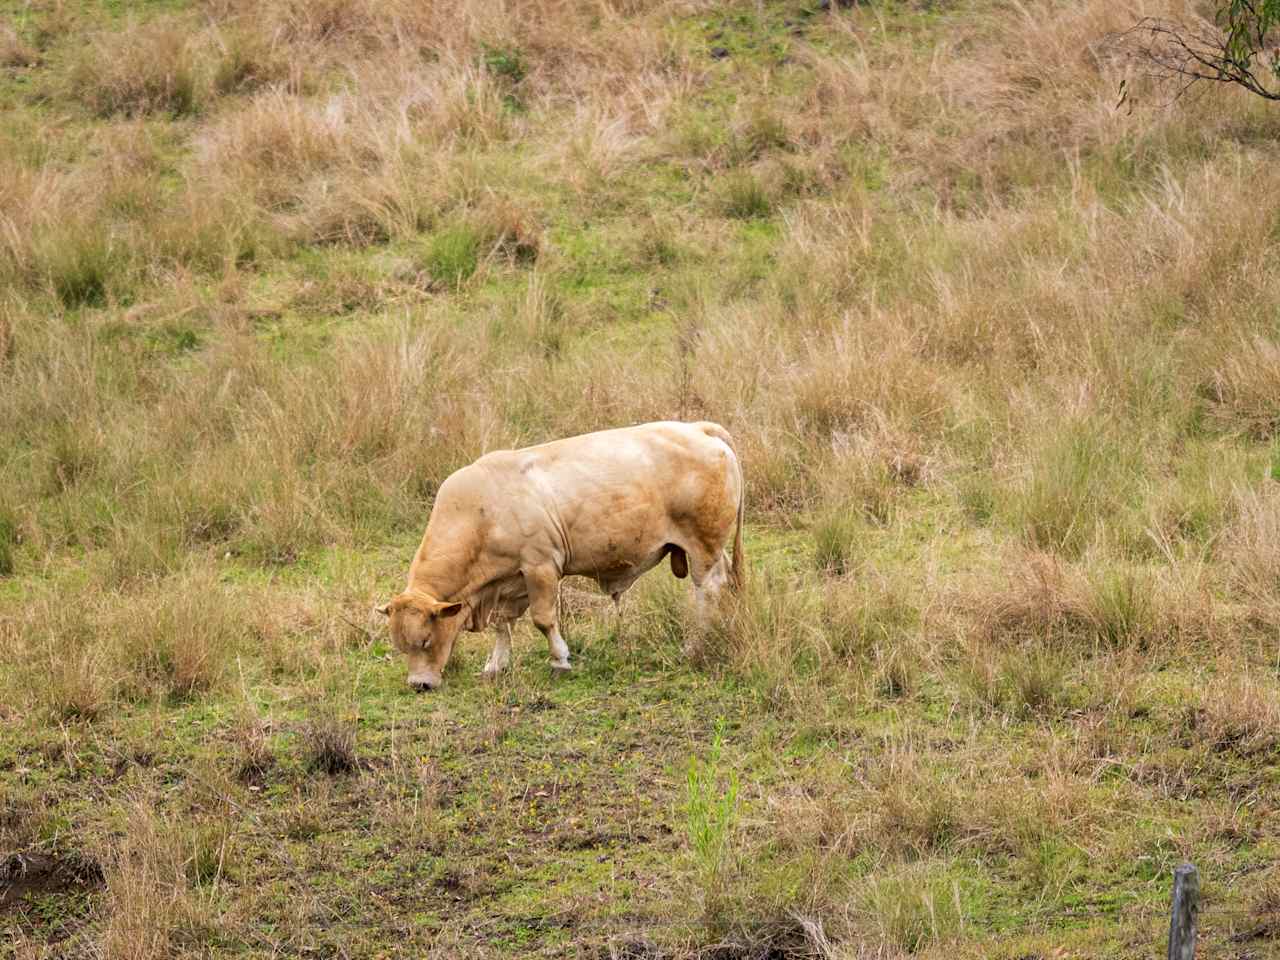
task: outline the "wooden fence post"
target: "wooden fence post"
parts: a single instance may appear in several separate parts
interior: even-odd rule
[[[1168,943],[1168,960],[1194,960],[1199,906],[1200,883],[1197,868],[1188,862],[1175,868],[1170,928]]]

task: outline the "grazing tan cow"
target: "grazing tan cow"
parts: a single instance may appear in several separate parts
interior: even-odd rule
[[[738,585],[742,575],[743,476],[728,433],[716,423],[660,422],[602,431],[522,449],[492,452],[452,474],[439,488],[422,543],[412,563],[406,590],[378,610],[389,618],[394,645],[408,657],[408,684],[418,691],[437,688],[459,630],[479,631],[493,625],[498,636],[483,673],[491,676],[506,667],[510,659],[511,623],[529,609],[534,624],[548,639],[553,669],[569,670],[569,651],[556,623],[559,580],[573,574],[595,579],[615,600],[643,574],[668,556],[676,577],[691,576],[700,609],[728,582]],[[731,534],[734,540],[732,564],[724,552]]]

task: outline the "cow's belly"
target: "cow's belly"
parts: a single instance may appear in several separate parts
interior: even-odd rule
[[[667,539],[653,535],[633,537],[605,537],[598,540],[591,550],[573,554],[565,570],[565,574],[583,576],[596,580],[606,592],[616,592],[627,588],[640,576],[658,564],[664,556]]]

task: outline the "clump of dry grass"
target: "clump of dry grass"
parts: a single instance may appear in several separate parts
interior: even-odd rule
[[[1231,426],[1263,439],[1272,437],[1280,426],[1280,412],[1276,408],[1275,397],[1280,394],[1280,344],[1259,335],[1243,337],[1226,351],[1208,382],[1201,388],[1210,403],[1213,415]]]
[[[508,308],[490,325],[489,334],[495,343],[495,349],[515,342],[519,347],[532,350],[549,358],[558,357],[573,333],[573,320],[568,314],[563,297],[557,290],[553,279],[541,270],[530,271],[524,290],[513,298]]]
[[[1253,755],[1273,749],[1280,741],[1280,701],[1275,684],[1240,671],[1234,670],[1214,678],[1204,690],[1197,705],[1188,712],[1187,721],[1194,736],[1216,750],[1229,750],[1243,756]]]
[[[112,846],[104,860],[109,910],[98,943],[103,954],[110,958],[157,958],[172,955],[175,943],[201,930],[206,914],[203,902],[194,892],[201,887],[216,886],[227,872],[232,843],[229,826],[225,821],[204,820],[189,822],[175,821],[157,814],[142,802],[130,810],[124,836]]]
[[[1128,535],[1123,528],[1142,465],[1135,462],[1134,450],[1121,439],[1121,433],[1093,420],[1080,420],[1042,434],[1025,480],[1008,499],[1011,518],[1030,545],[1076,557],[1098,537],[1119,538],[1123,545]]]
[[[356,746],[357,721],[331,705],[318,710],[302,730],[302,747],[306,766],[312,771],[335,776],[355,771],[360,766]]]
[[[950,874],[945,864],[936,860],[898,866],[880,872],[866,883],[859,898],[859,910],[878,933],[881,943],[893,949],[915,953],[937,944],[954,940],[960,936],[966,919],[961,881]]]
[[[928,484],[933,468],[932,458],[924,452],[919,422],[904,417],[894,423],[881,408],[872,408],[865,422],[852,424],[849,429],[837,429],[831,434],[829,451],[814,451],[823,456],[820,485],[822,501],[815,536],[820,554],[829,555],[838,568],[846,565],[852,552],[852,538],[860,521],[881,525],[891,524],[899,505],[910,491]]]
[[[1016,560],[1004,587],[985,586],[979,598],[961,599],[961,605],[976,622],[985,638],[1001,642],[1062,643],[1082,644],[1098,649],[1149,648],[1176,637],[1199,638],[1207,628],[1202,616],[1202,596],[1189,584],[1159,581],[1147,568],[1128,565],[1094,565],[1088,570],[1065,564],[1051,554],[1029,553]]]
[[[819,570],[832,576],[843,576],[855,571],[858,542],[864,526],[863,520],[853,505],[840,505],[827,511],[812,527],[814,543],[814,561]]]
[[[84,48],[67,75],[72,95],[100,116],[166,113],[177,116],[194,113],[200,108],[200,80],[188,25],[179,19],[159,19],[132,26],[121,32],[105,32],[98,35]]]
[[[278,89],[265,92],[253,98],[249,105],[203,131],[198,146],[199,165],[223,178],[237,180],[263,203],[270,206],[297,200],[301,183],[312,170],[335,167],[347,160],[355,131],[351,119],[352,101],[338,96],[328,103],[298,98]]]
[[[237,747],[238,759],[234,773],[237,780],[247,783],[260,782],[274,765],[275,757],[268,739],[269,725],[250,705],[245,705],[231,730],[231,738]]]
[[[11,576],[15,572],[16,564],[15,553],[21,539],[21,533],[18,516],[4,501],[0,499],[0,578]]]
[[[993,591],[979,600],[975,610],[984,634],[993,638],[1002,636],[1032,639],[1047,636],[1079,634],[1088,630],[1089,618],[1083,595],[1084,589],[1081,577],[1056,558],[1047,554],[1029,554],[1015,565],[1006,589]]]
[[[599,108],[579,107],[568,120],[563,138],[556,145],[556,154],[548,159],[563,165],[566,178],[573,188],[582,193],[594,192],[601,196],[619,175],[635,158],[640,140],[632,133],[631,126],[626,117],[606,114]]]
[[[285,82],[291,89],[298,90],[303,87],[302,71],[308,68],[304,58],[291,59],[277,41],[279,35],[264,31],[256,24],[232,22],[214,31],[213,40],[219,54],[211,79],[213,91],[221,95],[250,93],[262,87]]]
[[[116,215],[140,216],[144,212],[137,207],[145,179],[141,172],[112,162],[125,153],[136,153],[127,136],[106,145],[106,162],[65,173],[48,165],[36,171],[14,161],[0,161],[0,276],[12,281],[16,289],[51,293],[63,307],[101,306],[127,297],[139,279],[137,238],[128,221],[120,222]]]
[[[114,691],[109,664],[110,651],[93,642],[92,626],[87,622],[90,611],[84,604],[74,610],[54,594],[30,597],[23,611],[0,618],[0,650],[11,667],[0,681],[4,685],[7,701],[26,706],[25,713],[55,721],[96,719],[109,705]]]
[[[160,584],[122,602],[118,608],[108,612],[101,627],[116,639],[116,648],[127,677],[126,686],[134,693],[185,698],[214,687],[224,678],[228,663],[242,636],[241,609],[233,596],[217,581],[202,575],[187,575],[165,580]]]
[[[689,646],[696,660],[709,665],[723,665],[744,675],[762,677],[779,691],[786,686],[798,666],[805,661],[822,661],[830,659],[829,641],[814,617],[815,596],[801,583],[786,578],[750,577],[744,590],[736,595],[726,596],[721,611],[716,611],[705,629],[696,626]]]
[[[967,661],[962,663],[960,677],[963,685],[977,703],[989,709],[1017,717],[1061,715],[1072,706],[1074,699],[1069,679],[1068,661],[1059,651],[1033,646],[1002,650],[992,645],[975,645]]]
[[[321,97],[302,97],[278,87],[261,91],[242,109],[209,126],[200,136],[195,166],[201,179],[217,192],[248,196],[270,212],[275,229],[305,242],[367,244],[411,236],[428,227],[468,188],[456,182],[466,168],[456,157],[463,145],[478,147],[510,135],[511,117],[490,74],[469,61],[448,60],[428,63],[412,58],[364,64],[354,71],[352,91]],[[511,242],[523,254],[528,248],[517,224]]]
[[[114,685],[108,672],[104,656],[88,649],[80,650],[53,651],[47,658],[38,683],[29,687],[25,696],[35,701],[45,715],[59,720],[94,720],[106,710],[112,699]]]
[[[234,596],[209,576],[189,573],[129,593],[79,590],[80,601],[72,606],[55,590],[32,596],[19,617],[13,617],[7,652],[15,664],[13,696],[55,719],[95,719],[119,698],[186,698],[219,685],[241,636],[240,609]]]
[[[819,436],[885,422],[902,430],[927,433],[941,420],[949,406],[944,374],[921,359],[907,330],[891,328],[883,317],[848,317],[828,335],[810,338],[802,354],[801,367],[806,373],[792,386],[797,420]]]
[[[1255,491],[1242,490],[1236,494],[1236,517],[1226,530],[1218,554],[1226,564],[1228,583],[1262,615],[1264,621],[1274,616],[1280,596],[1280,496],[1269,484]]]
[[[23,40],[11,24],[7,22],[0,21],[0,66],[11,68],[25,68],[37,65],[40,60],[39,52]]]
[[[1249,462],[1240,450],[1215,443],[1190,448],[1178,464],[1172,482],[1161,484],[1148,500],[1150,523],[1146,531],[1166,558],[1175,559],[1180,546],[1192,547],[1203,555],[1211,552],[1238,509],[1237,491],[1247,480]]]
[[[0,366],[6,366],[13,360],[17,347],[17,340],[15,326],[19,321],[20,309],[11,302],[7,301],[0,303]]]
[[[732,430],[747,471],[751,586],[700,630],[688,610],[687,585],[654,573],[621,637],[679,674],[688,643],[697,663],[726,682],[697,681],[697,696],[757,696],[795,753],[747,789],[743,859],[722,925],[739,947],[839,953],[805,924],[772,922],[789,908],[830,922],[852,904],[850,952],[946,951],[968,928],[965,884],[1033,891],[1047,911],[1111,845],[1098,812],[1212,790],[1182,755],[1141,759],[1164,732],[1165,688],[1209,645],[1245,660],[1202,695],[1183,730],[1197,761],[1220,749],[1249,763],[1274,746],[1262,649],[1233,641],[1280,622],[1271,482],[1254,478],[1272,435],[1275,184],[1266,158],[1277,122],[1229,95],[1158,111],[1112,109],[1121,70],[1093,45],[1128,14],[1099,0],[1020,13],[971,8],[919,20],[888,9],[836,11],[801,25],[814,41],[787,40],[787,62],[735,49],[732,73],[706,60],[700,7],[647,0],[604,8],[358,0],[208,0],[203,23],[168,16],[91,38],[64,5],[35,13],[31,42],[85,108],[51,134],[36,110],[0,130],[0,279],[14,291],[0,311],[0,506],[16,512],[22,539],[0,611],[0,715],[44,721],[96,718],[127,697],[164,709],[218,692],[239,654],[248,680],[282,687],[331,675],[370,639],[360,624],[400,542],[417,536],[442,478],[486,450],[665,416],[717,418]],[[226,829],[201,817],[171,850],[157,840],[172,824],[157,816],[125,837],[112,874],[102,953],[161,956],[200,940],[187,909],[225,876]],[[314,773],[357,770],[371,750],[341,699],[317,709],[293,744]],[[449,841],[447,820],[432,817],[442,768],[402,761],[377,810],[433,845]],[[318,840],[335,801],[363,779],[315,777],[278,818],[290,839]],[[266,727],[249,711],[230,731],[229,774],[260,779],[273,760]],[[503,688],[480,721],[486,747],[513,743],[517,690]],[[808,728],[852,759],[811,793]],[[784,815],[762,823],[756,803],[780,781],[796,795]],[[927,732],[865,751],[845,747],[909,723]],[[979,708],[953,714],[956,692]]]
[[[1273,939],[1280,931],[1280,877],[1273,868],[1262,881],[1251,905],[1251,916],[1245,930],[1241,932],[1250,939]],[[1242,939],[1239,933],[1236,939]]]
[[[1075,682],[1089,679],[1057,662],[1063,649],[1087,651],[1095,657],[1117,655],[1162,655],[1220,646],[1230,623],[1214,596],[1214,579],[1203,564],[1183,564],[1170,568],[1100,562],[1095,555],[1083,565],[1067,565],[1046,554],[1027,554],[1018,559],[1001,582],[956,591],[948,603],[950,614],[977,632],[962,682],[977,699],[993,705],[1012,691],[1017,709],[1033,707],[1027,696],[1050,712],[1075,702]],[[1005,660],[1013,672],[1000,680]],[[1039,678],[1047,684],[1038,696]],[[1016,683],[1012,690],[1004,685],[1008,680]]]
[[[870,834],[874,839],[870,841],[886,852],[922,857],[930,853],[946,849],[957,835],[960,798],[951,786],[938,781],[937,771],[925,767],[911,750],[890,753],[878,768],[874,779],[875,787],[883,799]]]

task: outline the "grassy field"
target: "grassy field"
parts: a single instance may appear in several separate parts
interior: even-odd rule
[[[1202,958],[1280,956],[1280,107],[1220,88],[1181,98],[1130,74],[1106,38],[1144,12],[1189,16],[1190,6],[1100,0],[594,0],[171,0],[2,0],[0,41],[0,957],[311,957],[1120,958],[1161,956],[1172,867],[1189,857],[1203,873]],[[553,678],[540,636],[521,625],[512,670],[494,685],[478,678],[490,638],[464,638],[438,694],[413,695],[373,607],[400,589],[440,481],[483,451],[655,418],[717,419],[734,434],[748,480],[749,587],[703,636],[692,632],[684,583],[655,570],[626,599],[621,620],[587,584],[569,581],[562,597],[575,672]]]

